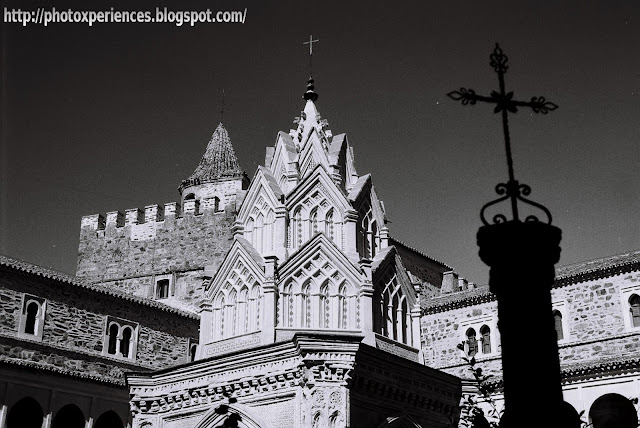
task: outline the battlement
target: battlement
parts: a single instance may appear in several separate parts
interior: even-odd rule
[[[161,205],[156,204],[148,205],[143,208],[134,208],[125,210],[124,214],[119,211],[106,212],[106,217],[101,214],[94,214],[83,216],[81,222],[81,230],[103,230],[114,227],[118,228],[127,226],[157,223],[162,223],[167,219],[172,219],[181,218],[189,216],[197,216],[205,214],[224,213],[227,209],[221,209],[220,199],[215,197],[185,200],[182,207],[176,202],[172,202]],[[234,204],[225,208],[235,209]]]

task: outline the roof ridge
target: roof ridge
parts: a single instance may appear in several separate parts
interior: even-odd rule
[[[185,317],[195,319],[199,319],[198,314],[183,309],[179,309],[165,304],[130,294],[117,290],[108,288],[98,283],[92,283],[71,275],[25,261],[0,254],[0,266],[5,266],[25,273],[34,274],[45,278],[52,279],[95,291],[104,294],[130,301],[142,305],[159,309]]]

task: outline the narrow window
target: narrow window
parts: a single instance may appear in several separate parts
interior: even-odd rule
[[[192,344],[190,348],[190,361],[195,361],[197,348],[197,344]]]
[[[116,353],[119,329],[116,323],[110,325],[109,329],[108,346],[108,351],[107,349],[108,354],[110,354],[115,355]]]
[[[214,211],[216,212],[220,211],[220,198],[219,198],[216,196],[214,196]]]
[[[634,293],[629,299],[630,309],[632,321],[632,327],[640,327],[640,297]]]
[[[129,357],[132,332],[131,328],[127,327],[126,326],[123,330],[122,337],[120,343],[120,353],[121,353],[123,357]]]
[[[483,354],[487,354],[491,353],[491,333],[490,329],[487,325],[483,325],[480,329],[481,338],[482,344],[482,352]]]
[[[315,209],[311,212],[310,216],[309,231],[309,238],[311,238],[318,230],[318,213],[317,209]]]
[[[332,210],[326,215],[325,222],[325,233],[327,237],[331,240],[335,239],[334,238],[334,233],[333,214],[333,210]]]
[[[32,301],[27,305],[26,316],[27,316],[25,326],[25,333],[34,335],[36,330],[36,323],[37,317],[40,307],[37,303]]]
[[[467,353],[469,357],[472,357],[476,355],[478,350],[478,346],[476,336],[476,332],[473,328],[469,328],[466,333],[467,341]]]
[[[169,288],[170,283],[169,279],[163,279],[158,281],[157,282],[156,295],[157,299],[165,299],[169,297]]]
[[[562,315],[560,311],[554,309],[553,313],[555,330],[557,335],[557,340],[562,340],[564,337],[563,330],[563,326]]]

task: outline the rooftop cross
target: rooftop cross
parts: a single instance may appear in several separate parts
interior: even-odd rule
[[[310,35],[309,40],[309,41],[303,43],[303,45],[309,45],[309,61],[310,71],[310,75],[312,75],[312,57],[313,51],[312,46],[313,48],[313,43],[318,42],[319,42],[319,39],[314,40],[312,35]]]
[[[550,111],[555,110],[558,106],[542,97],[533,97],[528,101],[513,100],[513,92],[506,92],[505,88],[504,75],[508,68],[508,58],[497,43],[494,50],[490,57],[490,64],[498,75],[499,80],[500,92],[492,91],[490,96],[479,95],[472,89],[463,87],[458,91],[453,91],[447,94],[451,98],[457,101],[461,101],[463,105],[475,105],[479,101],[495,104],[494,113],[502,112],[503,128],[508,167],[509,179],[507,183],[499,183],[496,187],[496,192],[500,195],[506,195],[484,205],[481,211],[481,219],[485,225],[489,225],[484,216],[485,209],[506,199],[511,199],[511,204],[514,221],[519,221],[517,202],[518,198],[524,202],[537,207],[544,211],[548,218],[548,223],[551,224],[551,215],[548,209],[542,205],[522,197],[521,195],[528,196],[531,191],[530,187],[515,180],[508,123],[508,112],[517,113],[517,107],[529,107],[536,113],[546,114]],[[507,221],[506,215],[498,214],[493,217],[493,223],[499,223]],[[538,221],[537,217],[531,215],[526,217],[525,221]]]
[[[224,110],[225,106],[225,96],[224,87],[222,90],[221,104],[220,119],[220,123],[222,123],[223,119]]]

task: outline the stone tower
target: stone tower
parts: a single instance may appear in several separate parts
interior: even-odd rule
[[[249,181],[241,169],[226,129],[221,122],[212,135],[202,159],[192,174],[182,182],[178,189],[182,197],[181,203],[171,202],[161,206],[153,205],[125,210],[124,216],[120,211],[107,212],[105,218],[101,213],[82,217],[77,270],[78,277],[148,299],[155,299],[172,306],[193,311],[202,295],[202,282],[216,271],[232,242],[231,230],[236,213],[236,207],[241,203]]]

